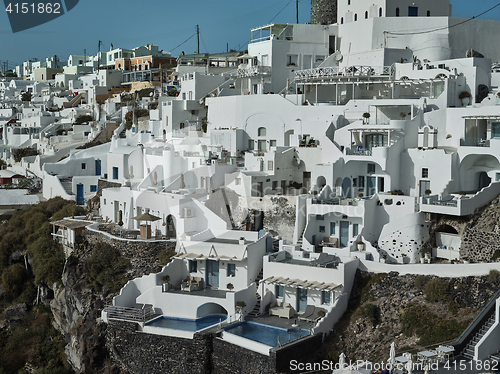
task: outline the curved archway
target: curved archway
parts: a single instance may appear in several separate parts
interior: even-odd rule
[[[176,237],[176,230],[175,217],[171,214],[169,214],[166,219],[165,221],[166,229],[166,234],[168,238],[172,238],[175,239]]]
[[[207,303],[200,305],[197,309],[197,313],[196,311],[197,318],[203,317],[211,315],[226,315],[227,317],[228,313],[227,310],[221,305],[216,303],[210,302],[211,303]]]
[[[323,176],[319,176],[317,179],[316,184],[318,188],[319,192],[326,184],[326,178]]]
[[[444,224],[437,228],[436,232],[440,232],[454,234],[458,234],[458,231],[453,227],[447,224]]]
[[[460,184],[461,182],[460,190],[467,191],[477,191],[485,187],[491,183],[491,179],[488,174],[489,172],[493,172],[500,169],[500,162],[494,155],[467,155],[460,164]]]
[[[347,177],[346,176],[343,180],[342,185],[342,196],[345,198],[351,198],[352,196],[351,191],[352,193],[351,183],[351,179]]]
[[[398,6],[396,9],[396,17],[399,17],[400,15],[400,10]]]

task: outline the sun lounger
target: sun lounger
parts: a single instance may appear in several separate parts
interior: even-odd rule
[[[315,307],[313,313],[308,317],[303,317],[302,320],[310,322],[316,322],[322,317],[318,315],[321,312],[327,313],[326,312],[323,308]]]
[[[297,318],[300,320],[306,320],[312,316],[315,310],[315,309],[314,305],[307,305],[306,309],[303,314],[302,314]]]

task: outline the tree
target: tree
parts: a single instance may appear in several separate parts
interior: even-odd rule
[[[13,298],[19,295],[22,291],[26,272],[24,268],[21,264],[14,264],[5,269],[2,273],[2,285],[6,293]]]
[[[24,102],[30,102],[32,98],[32,94],[29,92],[24,92],[21,97],[21,100]]]

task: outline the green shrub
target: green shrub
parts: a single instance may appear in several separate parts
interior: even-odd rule
[[[81,124],[85,122],[88,122],[93,121],[93,117],[89,115],[79,115],[75,120],[74,124],[77,125]]]
[[[498,270],[494,269],[491,269],[488,275],[488,282],[493,283],[493,284],[497,282],[500,278],[500,273]]]
[[[22,148],[14,149],[12,151],[14,160],[17,162],[20,162],[22,158],[31,156],[35,156],[39,154],[37,150],[33,148],[27,147],[26,148]]]
[[[22,292],[23,288],[24,281],[26,276],[26,272],[25,267],[20,264],[15,264],[6,268],[2,273],[2,285],[5,291],[11,298],[15,298]]]
[[[439,278],[437,278],[429,281],[425,284],[424,291],[427,301],[434,302],[443,301],[447,301],[450,296],[448,288],[448,283],[443,280]]]
[[[77,206],[74,202],[70,202],[70,203],[66,205],[62,208],[56,213],[52,216],[52,221],[55,221],[68,217],[80,216],[85,214],[85,210],[83,207]]]
[[[469,324],[473,318],[462,321],[458,321],[455,319],[451,319],[446,316],[438,315],[434,314],[426,307],[422,305],[410,304],[400,312],[400,317],[402,328],[402,332],[409,337],[417,335],[419,338],[418,345],[426,346],[442,342],[456,339]]]
[[[103,286],[107,286],[111,292],[117,292],[124,286],[127,281],[125,274],[126,270],[131,267],[130,261],[120,255],[118,250],[105,243],[97,243],[92,252],[92,255],[84,261],[83,266],[86,279],[96,291],[101,291]]]
[[[165,265],[171,262],[172,258],[176,253],[174,250],[167,248],[163,248],[158,254],[158,259],[159,259],[161,264],[164,265]]]
[[[363,305],[361,312],[362,312],[362,316],[367,319],[371,322],[375,324],[378,320],[379,314],[379,308],[375,305],[370,303]]]
[[[418,275],[415,280],[415,288],[422,290],[424,289],[426,285],[429,281],[428,277],[427,277],[423,275]]]

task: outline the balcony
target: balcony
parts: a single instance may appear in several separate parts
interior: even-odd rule
[[[249,66],[251,67],[241,68],[237,69],[237,70],[234,74],[235,77],[242,78],[252,77],[263,76],[270,76],[271,74],[271,67],[269,66]]]
[[[392,77],[394,73],[392,66],[375,67],[369,66],[351,66],[347,67],[322,67],[295,71],[295,81],[307,81],[327,78],[340,77],[359,77],[382,76]]]

